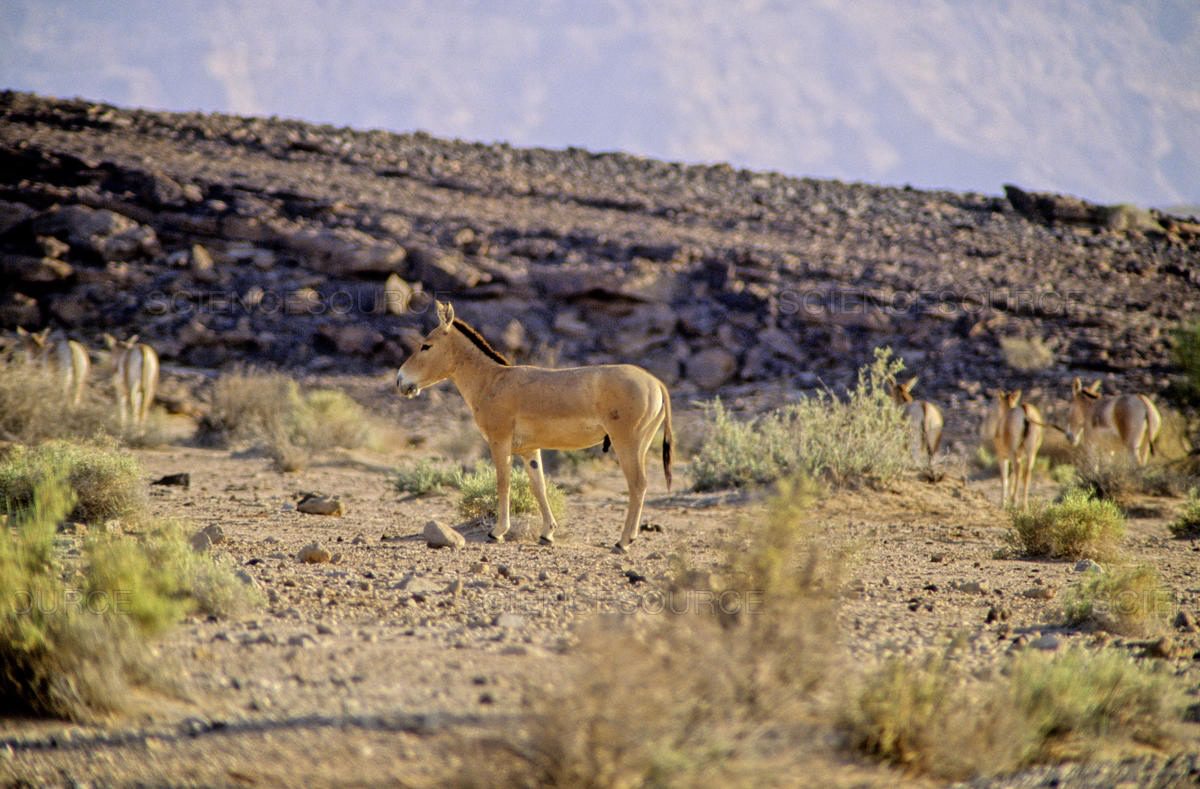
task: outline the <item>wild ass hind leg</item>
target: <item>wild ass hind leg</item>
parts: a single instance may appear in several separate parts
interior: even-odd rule
[[[554,541],[554,534],[557,524],[551,511],[546,491],[546,487],[540,450],[536,450],[531,454],[522,456],[525,465],[532,489],[542,514],[543,526],[539,541],[542,545],[552,545]]]
[[[1007,458],[1000,458],[999,463],[1002,487],[1001,508],[1009,507],[1010,468],[1010,460]]]
[[[490,447],[496,474],[497,496],[496,525],[487,533],[488,540],[496,542],[504,542],[506,534],[510,527],[509,505],[510,499],[511,465],[511,455],[507,446],[492,444]]]
[[[644,426],[642,433],[634,437],[636,444],[632,446],[624,445],[616,450],[616,454],[627,481],[629,501],[625,522],[621,536],[613,550],[617,553],[626,553],[629,545],[637,536],[644,505],[644,500],[647,488],[646,453],[663,420],[661,416]]]

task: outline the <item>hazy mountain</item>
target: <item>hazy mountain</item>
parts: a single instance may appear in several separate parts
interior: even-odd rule
[[[1200,205],[1200,5],[1191,0],[1066,2],[922,2],[902,11],[886,0],[843,2],[620,0],[530,2],[245,0],[98,4],[51,0],[8,0],[0,8],[0,86],[63,96],[77,95],[124,105],[286,116],[363,128],[423,129],[440,136],[528,145],[615,150],[687,162],[718,161],[794,174],[998,193],[1003,182],[1077,194],[1097,201]]]

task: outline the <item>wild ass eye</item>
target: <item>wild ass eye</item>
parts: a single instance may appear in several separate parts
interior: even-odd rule
[[[430,349],[431,346],[428,344],[422,344],[420,348],[421,351],[425,351]]]

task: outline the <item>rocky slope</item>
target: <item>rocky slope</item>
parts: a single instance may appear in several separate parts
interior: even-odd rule
[[[137,333],[157,346],[167,363],[209,368],[244,362],[323,371],[372,371],[401,362],[427,321],[428,298],[452,299],[461,314],[517,360],[579,362],[636,360],[687,392],[767,380],[801,388],[845,383],[876,345],[890,345],[922,379],[922,393],[949,401],[976,400],[992,385],[1056,392],[1067,374],[1104,374],[1115,386],[1155,391],[1167,382],[1170,328],[1195,311],[1200,288],[1200,224],[1190,220],[1007,188],[1005,197],[876,187],[567,150],[528,150],[258,118],[149,112],[7,92],[0,95],[0,325],[56,326],[95,344],[101,332]],[[1002,340],[1041,340],[1055,361],[1040,371],[1022,372],[1003,364]]]

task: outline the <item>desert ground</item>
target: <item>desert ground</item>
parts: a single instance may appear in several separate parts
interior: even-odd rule
[[[455,785],[480,772],[474,743],[520,726],[533,701],[569,683],[578,632],[599,620],[665,617],[662,594],[678,555],[699,567],[714,562],[731,534],[762,517],[767,491],[692,492],[684,454],[671,493],[653,462],[644,531],[625,556],[610,552],[625,510],[624,479],[608,455],[550,469],[550,477],[567,492],[568,507],[557,546],[538,546],[536,515],[515,516],[513,542],[487,543],[484,525],[461,521],[452,495],[408,496],[396,492],[388,475],[413,459],[478,455],[482,450],[462,401],[447,383],[408,401],[389,392],[390,373],[322,381],[343,388],[372,408],[386,433],[373,449],[337,450],[314,456],[303,471],[282,473],[255,447],[198,447],[192,419],[158,414],[159,444],[133,450],[142,464],[151,514],[221,527],[226,539],[211,550],[248,572],[264,595],[262,608],[236,620],[189,619],[154,647],[155,689],[142,691],[117,715],[86,724],[4,718],[0,723],[0,773],[10,785],[406,785]],[[1054,625],[1054,602],[1076,573],[1075,563],[999,558],[1009,518],[998,505],[999,480],[968,461],[978,425],[959,425],[938,465],[943,477],[933,484],[915,471],[885,488],[833,489],[809,514],[831,541],[852,546],[851,564],[837,615],[834,684],[847,683],[892,655],[920,656],[961,640],[955,659],[978,672],[994,668],[1011,649],[1062,650],[1073,644],[1117,644],[1141,656],[1152,643]],[[1006,778],[978,779],[974,785],[1034,786],[1056,778],[1064,785],[1168,785],[1193,778],[1200,746],[1194,724],[1179,723],[1167,745],[1102,754],[1090,763],[1043,766]],[[934,786],[945,782],[874,763],[847,750],[827,725],[802,749],[774,758],[747,782],[755,785]],[[1159,569],[1179,611],[1197,613],[1196,544],[1171,538],[1165,526],[1183,504],[1181,498],[1140,501],[1124,549]],[[1193,691],[1200,687],[1200,636],[1191,625],[1167,632],[1174,644],[1161,661]],[[459,528],[468,542],[459,549],[428,548],[421,532],[430,519]],[[337,517],[301,513],[295,506],[302,491],[340,498],[345,513]],[[696,406],[679,402],[675,430],[683,447],[693,446],[702,418]],[[296,560],[301,548],[315,541],[330,550],[332,562],[309,564]],[[1044,476],[1035,479],[1034,499],[1051,498],[1059,486]],[[150,485],[154,479],[188,472],[190,487]],[[762,408],[762,398],[732,396],[730,408]]]

